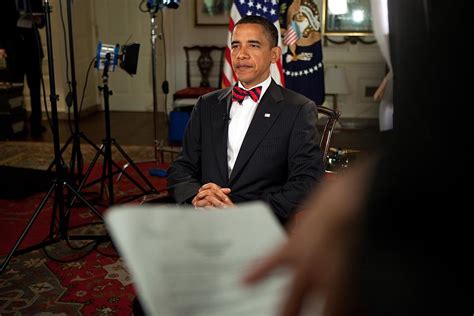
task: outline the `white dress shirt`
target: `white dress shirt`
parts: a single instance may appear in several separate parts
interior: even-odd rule
[[[245,89],[239,81],[238,86],[245,90],[250,90],[255,87],[260,86],[262,87],[261,93],[258,102],[254,102],[250,97],[246,97],[240,105],[237,101],[232,102],[229,116],[230,118],[228,132],[227,161],[228,159],[228,175],[230,176],[234,167],[236,160],[245,136],[257,108],[258,104],[271,83],[271,75],[266,80],[261,83],[254,86],[249,89]]]

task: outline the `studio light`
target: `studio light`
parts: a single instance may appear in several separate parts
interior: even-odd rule
[[[108,72],[114,72],[117,65],[131,75],[136,74],[140,44],[136,43],[124,45],[120,48],[119,44],[112,45],[99,42],[97,47],[95,67],[99,70],[103,70],[108,63]]]
[[[157,193],[153,185],[138,168],[135,163],[120,145],[112,136],[111,129],[109,97],[112,96],[112,92],[109,88],[109,73],[115,70],[117,65],[131,75],[136,74],[139,49],[140,45],[136,43],[128,45],[124,45],[120,48],[119,44],[112,45],[99,42],[97,47],[96,56],[95,68],[102,71],[102,86],[97,86],[102,95],[104,103],[105,136],[100,147],[96,146],[97,151],[81,183],[80,188],[87,187],[100,181],[100,197],[103,197],[107,186],[107,194],[109,201],[109,207],[115,203],[114,190],[114,176],[118,173],[125,176],[142,191],[144,195]],[[112,160],[112,146],[116,148],[126,163],[132,167],[136,175],[141,176],[142,181],[136,181],[129,172],[124,169],[119,167],[117,163]],[[87,179],[91,176],[92,170],[100,155],[103,155],[102,177],[86,184]],[[142,183],[146,183],[145,187]]]
[[[159,10],[163,8],[177,9],[178,8],[180,4],[180,0],[147,0],[147,7],[150,12],[155,12],[155,13]]]

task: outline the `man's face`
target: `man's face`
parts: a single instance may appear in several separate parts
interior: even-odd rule
[[[271,47],[270,41],[262,25],[256,24],[239,24],[234,28],[232,37],[231,48],[232,65],[238,80],[242,83],[245,88],[250,88],[262,82],[267,79],[270,73],[270,66],[277,61],[280,55],[280,47]]]

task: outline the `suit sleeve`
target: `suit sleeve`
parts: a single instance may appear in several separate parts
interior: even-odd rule
[[[173,163],[168,172],[168,188],[171,194],[177,203],[181,204],[186,202],[197,194],[198,190],[201,186],[200,180],[201,176],[201,97],[194,107],[192,113],[185,131],[181,152]]]
[[[298,207],[321,179],[324,174],[324,168],[322,160],[322,153],[319,144],[319,138],[317,128],[317,109],[315,104],[311,101],[302,105],[294,123],[291,133],[288,151],[288,177],[286,183],[276,192],[264,193],[263,199],[270,204],[278,218],[283,222],[287,221]]]

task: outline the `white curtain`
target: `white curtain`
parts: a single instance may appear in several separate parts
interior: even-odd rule
[[[393,85],[392,66],[390,57],[389,36],[389,32],[388,9],[387,0],[371,0],[371,9],[373,17],[373,28],[376,39],[383,55],[389,68],[389,72],[387,75],[387,80],[379,110],[379,126],[381,131],[389,130],[393,128]]]

